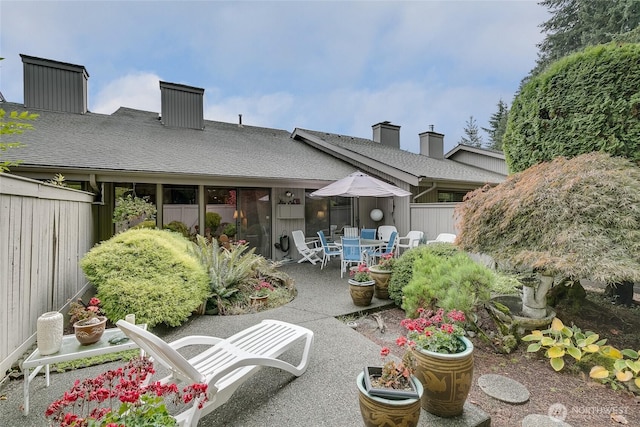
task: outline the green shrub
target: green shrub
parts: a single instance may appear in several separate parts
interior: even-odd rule
[[[156,227],[156,221],[154,220],[146,220],[130,228],[135,229],[144,228],[151,229],[155,229]]]
[[[422,245],[404,252],[394,265],[393,269],[393,273],[390,280],[388,288],[390,298],[394,301],[396,305],[401,306],[403,299],[403,289],[411,280],[413,276],[413,266],[415,261],[426,254],[432,254],[445,257],[453,255],[459,251],[454,245],[447,243],[433,243],[435,244]]]
[[[190,236],[190,231],[188,226],[182,222],[175,220],[177,221],[172,221],[164,226],[163,229],[172,231],[178,233],[182,234],[185,238]]]
[[[135,313],[138,322],[147,323],[149,327],[162,323],[172,326],[181,325],[209,295],[208,276],[205,270],[196,258],[187,249],[193,244],[181,235],[172,232],[154,229],[132,229],[121,233],[95,246],[81,259],[81,266],[88,280],[96,286],[98,298],[102,301],[102,306],[108,318],[113,321],[124,318],[127,313]]]
[[[473,311],[474,307],[490,298],[490,290],[495,277],[491,270],[473,261],[466,253],[458,252],[450,256],[443,256],[433,252],[425,251],[414,261],[412,279],[403,289],[404,297],[402,307],[410,318],[418,315],[417,310],[422,307],[441,307],[446,311],[457,309],[467,313]]]
[[[141,220],[154,219],[157,212],[155,205],[149,202],[145,198],[133,197],[130,193],[125,197],[119,197],[116,201],[113,216],[113,222],[119,227],[127,228],[130,224]]]
[[[563,58],[552,64],[525,84],[515,98],[509,113],[507,126],[503,140],[504,151],[510,172],[520,172],[540,162],[550,161],[559,156],[569,158],[596,151],[605,152],[615,156],[627,157],[636,163],[640,163],[640,51],[640,44],[627,44],[611,43],[606,45],[593,46]]]
[[[212,234],[215,233],[221,222],[221,215],[216,212],[208,212],[206,213],[205,222],[205,230],[208,228]]]
[[[235,236],[236,232],[236,228],[235,224],[231,223],[229,223],[224,227],[223,232],[223,234],[228,235],[226,236],[231,237]]]

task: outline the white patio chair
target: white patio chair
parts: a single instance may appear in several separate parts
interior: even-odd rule
[[[317,240],[307,241],[305,238],[304,233],[300,230],[293,230],[292,234],[296,248],[302,257],[298,262],[299,263],[306,261],[308,261],[314,265],[318,262],[323,262],[318,256],[319,252],[323,251],[323,248],[316,245]]]
[[[429,240],[426,242],[427,244],[436,243],[454,243],[457,236],[455,234],[447,233],[441,233],[433,240]]]
[[[329,244],[322,230],[317,232],[320,239],[321,244],[323,249],[323,256],[322,261],[321,268],[322,270],[329,260],[333,257],[341,257],[341,248],[334,244]]]
[[[397,256],[399,255],[401,249],[409,249],[418,246],[424,237],[424,232],[415,230],[409,231],[407,235],[402,237],[398,237],[398,241],[396,247]]]
[[[364,262],[364,256],[359,237],[353,238],[349,238],[343,237],[342,240],[341,263],[341,279],[346,271],[347,265],[351,265],[353,264],[358,265]]]
[[[389,225],[382,225],[378,227],[378,237],[385,242],[388,242],[392,232],[396,232],[397,234],[397,229],[395,226]]]
[[[149,332],[123,320],[118,320],[117,326],[156,362],[161,364],[170,370],[171,374],[159,381],[163,384],[173,382],[181,382],[185,385],[203,383],[208,385],[208,400],[204,403],[199,399],[195,399],[192,405],[176,416],[179,427],[196,426],[200,418],[227,402],[240,385],[263,366],[275,367],[286,371],[296,376],[302,375],[307,369],[313,338],[313,332],[303,327],[275,320],[264,320],[258,324],[237,333],[225,339],[208,336],[188,336],[169,343]],[[295,366],[277,357],[300,342],[305,344],[299,365]],[[187,360],[177,349],[192,345],[207,346],[202,352]]]
[[[354,238],[359,237],[359,231],[357,227],[344,227],[343,232],[344,230],[344,237],[350,238]]]

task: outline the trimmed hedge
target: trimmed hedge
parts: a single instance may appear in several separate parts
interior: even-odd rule
[[[640,44],[611,44],[591,47],[564,58],[552,64],[543,72],[529,80],[514,99],[510,112],[503,142],[503,149],[511,172],[520,172],[536,164],[562,156],[569,158],[595,151],[605,152],[615,156],[626,157],[640,164]]]
[[[127,313],[135,313],[137,322],[146,323],[150,328],[162,322],[171,326],[177,326],[184,322],[209,296],[209,278],[206,270],[188,249],[193,244],[180,234],[164,230],[150,229],[131,229],[95,246],[81,259],[81,266],[89,281],[97,287],[97,295],[108,318],[112,321],[123,319]]]

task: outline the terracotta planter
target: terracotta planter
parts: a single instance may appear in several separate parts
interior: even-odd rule
[[[389,299],[388,285],[391,277],[391,270],[381,270],[376,268],[376,266],[369,267],[369,272],[370,276],[374,279],[375,283],[375,297],[379,299]]]
[[[354,305],[359,306],[370,306],[374,293],[375,282],[373,280],[365,282],[358,282],[349,278],[349,286],[350,294],[352,298]]]
[[[414,350],[417,362],[416,375],[425,388],[422,397],[422,408],[434,415],[442,417],[454,417],[462,414],[464,404],[472,384],[473,368],[473,344],[466,337],[461,338],[467,347],[463,352],[452,354],[446,354],[420,350]]]
[[[105,330],[107,318],[103,316],[96,317],[100,321],[97,323],[86,324],[89,320],[82,320],[77,322],[73,325],[75,333],[76,339],[83,345],[87,345],[95,343],[99,341],[103,334]]]
[[[359,392],[359,404],[362,417],[366,427],[414,427],[418,425],[421,408],[421,399],[409,398],[391,399],[373,396],[368,393],[365,388],[364,371],[357,376],[357,384]],[[423,395],[423,386],[416,377],[412,377],[412,381],[419,395]]]

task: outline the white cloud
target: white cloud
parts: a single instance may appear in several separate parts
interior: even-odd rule
[[[96,95],[96,100],[92,103],[93,107],[92,111],[98,113],[110,114],[117,110],[120,106],[136,109],[155,112],[161,112],[161,104],[159,82],[161,80],[156,74],[140,72],[126,75],[106,84],[102,88]]]

